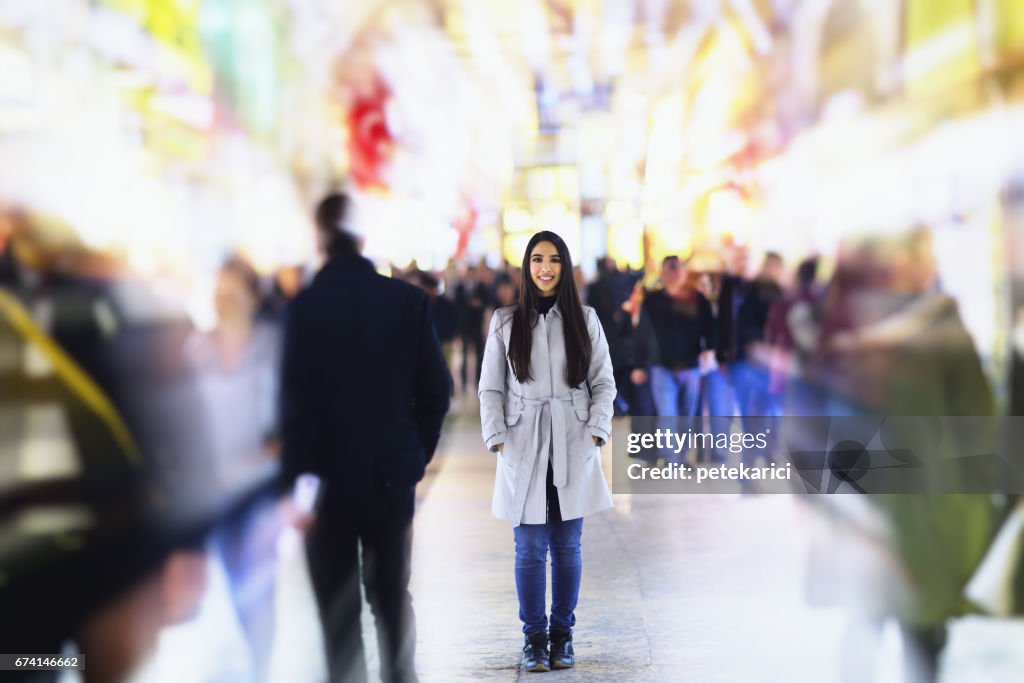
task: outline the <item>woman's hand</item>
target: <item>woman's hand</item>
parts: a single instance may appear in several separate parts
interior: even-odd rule
[[[501,443],[497,445],[498,451],[499,454],[503,454],[504,444],[505,443]]]
[[[594,442],[595,446],[600,446],[600,439],[596,436],[591,435]]]

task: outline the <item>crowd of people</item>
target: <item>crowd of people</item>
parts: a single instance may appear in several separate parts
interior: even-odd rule
[[[4,527],[3,599],[25,618],[0,630],[8,649],[57,652],[69,637],[90,648],[89,681],[121,681],[153,645],[160,626],[193,614],[202,591],[205,549],[220,554],[256,671],[265,674],[273,629],[275,539],[285,523],[307,532],[307,559],[322,619],[331,680],[363,680],[357,542],[362,544],[362,582],[377,618],[384,680],[415,680],[413,618],[408,589],[414,488],[434,453],[451,399],[473,413],[493,312],[521,301],[524,269],[453,263],[442,272],[393,268],[389,279],[360,255],[356,237],[340,229],[346,199],[336,194],[320,205],[316,218],[325,265],[312,279],[293,266],[263,278],[240,257],[228,259],[218,273],[214,295],[217,324],[203,332],[150,296],[111,259],[94,255],[63,230],[27,213],[7,211],[0,222],[0,375],[5,387],[3,409],[20,427],[0,431],[5,452],[24,454],[0,473],[0,507],[24,515],[70,505],[88,509],[87,516],[52,516],[44,536],[26,526]],[[732,246],[710,260],[665,256],[654,273],[620,269],[602,257],[589,284],[578,268],[569,273],[582,299],[596,312],[617,389],[612,404],[616,416],[761,416],[869,413],[895,415],[985,415],[995,413],[992,393],[955,301],[941,291],[929,231],[921,229],[895,236],[849,239],[836,254],[828,282],[821,280],[816,256],[790,268],[770,251],[751,275],[746,250]],[[912,675],[933,681],[949,618],[965,610],[961,593],[1009,503],[997,507],[987,495],[965,494],[938,498],[919,495],[872,498],[873,510],[887,521],[885,536],[856,531],[854,541],[887,546],[896,562],[874,572],[879,594],[899,586],[898,600],[859,601],[859,648],[893,615],[902,624]],[[289,494],[302,472],[317,472],[322,480],[316,519]],[[44,456],[24,444],[71,444]],[[106,564],[113,547],[121,560],[113,574]],[[860,527],[854,515],[832,537]],[[81,582],[53,593],[73,573]]]
[[[613,258],[598,258],[594,278],[587,282],[578,266],[573,274],[584,301],[597,312],[610,346],[618,394],[615,401],[616,415],[700,416],[777,415],[783,411],[788,377],[795,374],[816,343],[818,317],[826,288],[818,283],[818,257],[810,257],[800,263],[791,277],[779,255],[769,251],[757,273],[746,274],[747,250],[729,246],[716,261],[716,267],[695,267],[675,254],[664,257],[655,273],[618,268]],[[394,269],[395,276],[422,287],[431,297],[437,331],[456,379],[456,398],[475,395],[486,330],[494,310],[517,303],[522,283],[521,272],[508,264],[493,269],[482,261],[478,264],[451,264],[442,272],[425,272],[414,264],[408,269]]]
[[[585,286],[577,269],[583,299],[596,311],[608,342],[616,383],[615,414],[622,416],[714,416],[748,418],[791,416],[993,416],[996,412],[993,392],[955,300],[942,290],[929,229],[917,228],[894,235],[869,235],[848,238],[831,260],[832,272],[826,281],[819,277],[821,258],[810,255],[789,272],[781,256],[768,251],[754,274],[747,275],[747,251],[736,247],[721,253],[714,268],[669,254],[655,274],[619,270],[610,258],[598,261],[596,278]],[[962,482],[940,496],[913,493],[830,498],[808,508],[826,524],[808,567],[808,588],[822,603],[846,605],[850,616],[840,667],[844,681],[871,681],[884,623],[893,618],[902,632],[905,681],[936,681],[949,619],[974,610],[964,596],[965,586],[978,566],[992,537],[1017,499],[984,494]],[[438,293],[439,275],[406,272],[411,282],[429,283],[438,317],[449,326],[439,331],[466,396],[479,376],[479,348],[492,311],[517,301],[522,278],[512,269],[494,270],[482,265],[457,274],[451,267],[445,275],[449,292]],[[996,492],[999,482],[989,480],[982,490]],[[851,560],[837,567],[837,556]]]
[[[154,649],[162,628],[194,616],[204,595],[211,552],[226,571],[231,599],[248,648],[253,680],[267,678],[274,633],[278,538],[287,525],[305,536],[309,571],[320,612],[331,681],[366,680],[359,621],[362,586],[377,619],[382,675],[388,681],[414,681],[411,600],[408,591],[414,489],[435,451],[451,394],[450,376],[432,323],[430,299],[421,289],[378,274],[354,236],[340,229],[348,204],[344,195],[331,195],[319,204],[315,218],[323,266],[312,279],[293,266],[263,278],[245,259],[232,255],[218,270],[212,294],[215,324],[207,330],[196,327],[178,300],[168,300],[116,258],[87,248],[69,225],[19,206],[0,206],[0,510],[0,603],[11,618],[0,623],[2,651],[60,654],[69,642],[88,656],[85,681],[107,683],[128,680]],[[20,680],[56,681],[57,671],[27,670],[15,675]]]

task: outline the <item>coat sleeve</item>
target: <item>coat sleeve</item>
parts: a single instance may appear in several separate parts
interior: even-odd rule
[[[432,459],[438,444],[444,419],[450,406],[450,398],[452,391],[452,381],[436,331],[432,317],[428,300],[424,297],[420,305],[415,393],[416,407],[416,417],[420,439],[424,449],[427,463]]]
[[[504,410],[506,387],[507,359],[507,350],[502,329],[502,313],[495,311],[491,319],[490,329],[486,341],[479,384],[482,435],[485,443],[488,448],[504,443],[507,429],[505,419]]]
[[[591,338],[592,350],[588,379],[591,395],[590,418],[587,426],[592,435],[606,442],[611,438],[611,419],[613,415],[613,405],[616,394],[616,388],[608,344],[602,327],[593,309],[586,309],[587,327]]]
[[[946,376],[944,389],[949,399],[946,415],[955,416],[992,416],[997,415],[995,400],[973,341],[958,312],[955,312],[951,325],[951,331],[939,362]]]

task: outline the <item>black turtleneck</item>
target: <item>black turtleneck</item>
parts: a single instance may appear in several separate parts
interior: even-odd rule
[[[555,303],[557,297],[553,296],[549,296],[547,297],[538,297],[538,313],[541,315],[546,315],[551,309]]]

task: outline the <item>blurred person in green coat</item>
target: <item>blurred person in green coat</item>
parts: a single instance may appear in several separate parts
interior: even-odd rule
[[[993,416],[993,398],[972,340],[960,317],[956,301],[938,290],[931,236],[925,228],[897,236],[872,237],[844,244],[825,303],[819,347],[812,364],[812,374],[826,392],[822,415],[929,416]],[[898,620],[903,644],[905,681],[935,681],[940,657],[947,640],[947,620],[970,610],[962,591],[985,552],[995,519],[991,496],[984,493],[952,493],[940,494],[877,494],[831,497],[834,509],[860,506],[861,520],[843,519],[835,529],[860,529],[851,562],[832,581],[856,585],[851,596],[859,613],[861,632],[869,634],[868,640],[880,638],[882,625],[888,617]],[[848,636],[843,680],[870,680],[874,670],[873,646],[855,642],[856,624]],[[926,444],[928,436],[918,427],[917,442]],[[918,422],[927,431],[932,422]]]

